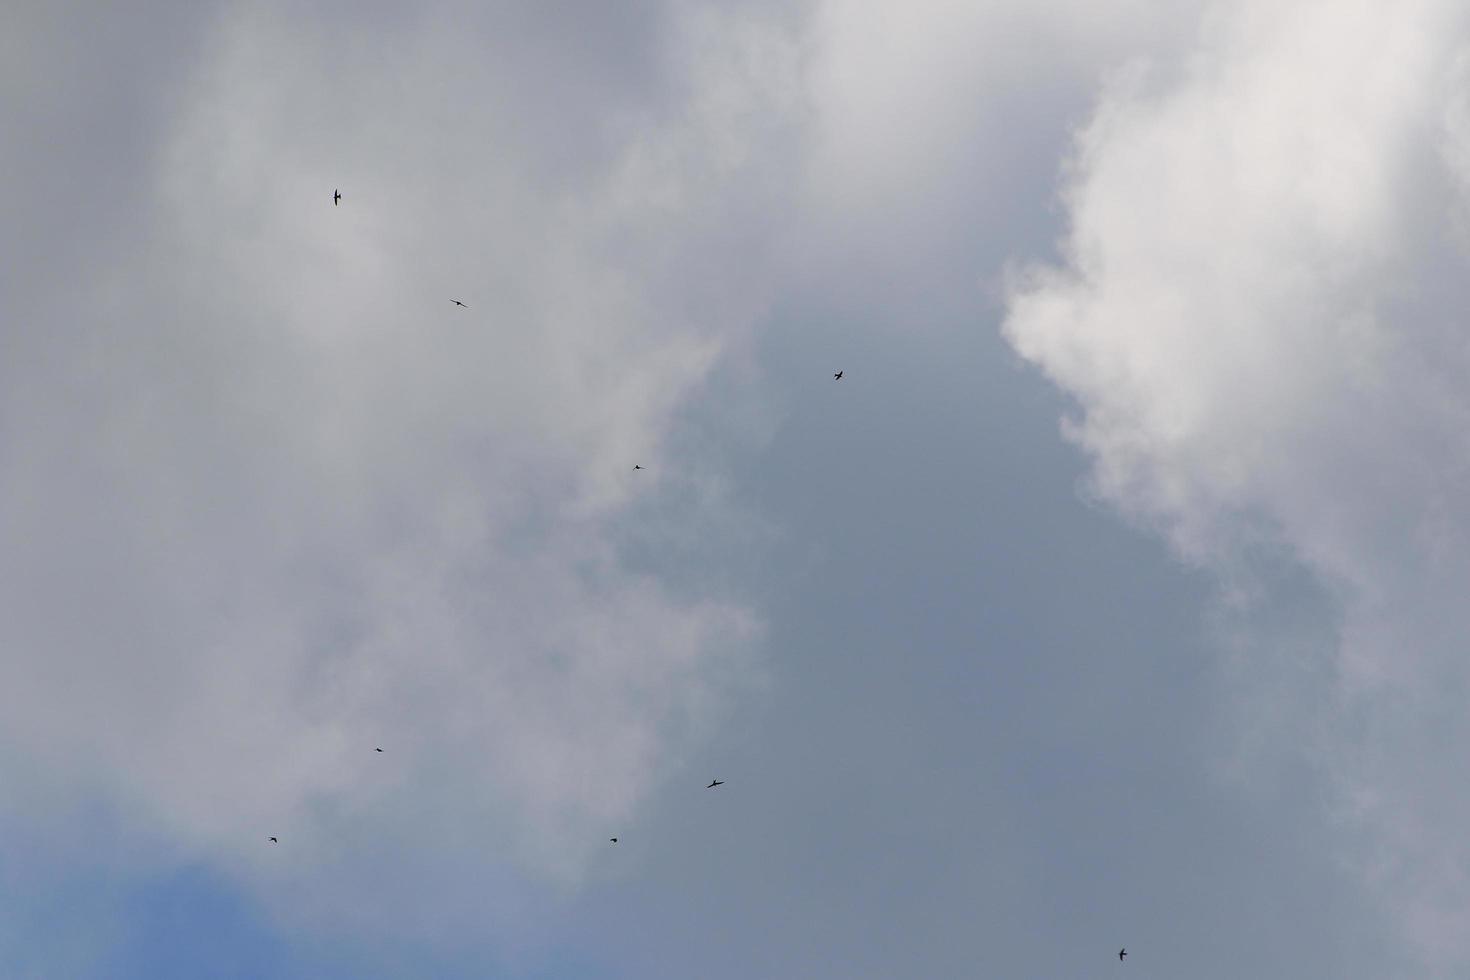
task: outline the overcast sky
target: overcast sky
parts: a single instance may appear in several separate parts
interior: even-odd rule
[[[747,0],[90,5],[19,0],[0,37],[0,962],[15,977],[588,978],[1184,977],[1349,980],[1464,976],[1470,969],[1470,648],[1470,275],[1470,8],[1458,1]]]

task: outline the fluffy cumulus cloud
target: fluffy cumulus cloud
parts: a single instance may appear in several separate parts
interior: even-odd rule
[[[1470,190],[1470,17],[1462,3],[1422,1],[1393,5],[1323,2],[1221,4],[1211,10],[1188,54],[1116,72],[1077,139],[1061,193],[1069,222],[1058,263],[1021,269],[1013,275],[1005,331],[1017,350],[1076,400],[1066,431],[1093,457],[1096,491],[1136,518],[1162,528],[1183,556],[1231,574],[1286,557],[1312,573],[1333,603],[1337,636],[1331,687],[1285,710],[1310,719],[1311,756],[1334,777],[1344,853],[1393,908],[1429,964],[1447,971],[1470,960],[1463,924],[1470,911],[1470,852],[1462,831],[1470,816],[1461,755],[1470,727],[1470,618],[1463,595],[1470,578],[1470,348],[1466,342],[1470,249],[1465,224]]]
[[[781,171],[796,142],[798,51],[784,15],[745,4],[644,4],[633,18],[590,5],[314,9],[255,4],[201,9],[128,50],[132,18],[105,25],[36,6],[5,86],[26,96],[6,109],[39,138],[18,157],[4,206],[23,231],[7,240],[6,353],[0,364],[0,710],[8,783],[106,803],[145,846],[230,869],[265,886],[295,875],[291,894],[321,900],[331,862],[370,878],[395,849],[412,851],[411,868],[479,868],[555,882],[576,876],[589,848],[609,836],[752,670],[759,620],[732,597],[681,588],[626,567],[613,535],[640,496],[705,484],[660,454],[676,410],[763,307],[769,244],[784,212]],[[270,866],[260,848],[270,834],[294,855]]]
[[[725,3],[443,3],[157,5],[113,19],[22,3],[0,42],[0,122],[30,138],[7,150],[0,260],[0,761],[6,831],[46,823],[53,848],[89,835],[86,862],[100,862],[95,814],[106,815],[120,864],[196,862],[256,889],[289,921],[462,936],[535,925],[534,895],[584,874],[588,856],[686,754],[758,668],[760,616],[718,580],[718,536],[738,536],[710,467],[666,452],[706,378],[746,345],[773,294],[792,283],[913,321],[970,301],[937,296],[951,260],[980,278],[1047,228],[1038,181],[1100,74],[1108,79],[1064,169],[1061,213],[1068,226],[1055,261],[1012,270],[1004,331],[1016,350],[1076,400],[1067,433],[1093,457],[1096,492],[1235,584],[1287,558],[1316,578],[1336,617],[1330,683],[1256,691],[1332,779],[1343,853],[1393,908],[1429,964],[1447,973],[1469,962],[1470,850],[1458,747],[1469,738],[1470,394],[1463,314],[1470,292],[1470,13],[1452,0],[1183,3]],[[700,574],[672,582],[631,561],[627,541],[683,547],[713,526]],[[1267,678],[1285,655],[1262,647],[1253,664]]]

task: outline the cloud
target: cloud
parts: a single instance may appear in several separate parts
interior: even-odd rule
[[[1042,224],[1033,212],[1012,217],[992,195],[1016,194],[1067,122],[1065,115],[1093,88],[1099,68],[1143,50],[1172,45],[1194,23],[1197,3],[1161,5],[1122,0],[1088,4],[1059,0],[1041,2],[920,0],[897,7],[874,0],[817,3],[807,28],[813,136],[803,193],[828,251],[835,251],[850,266],[854,259],[839,250],[862,246],[860,258],[886,268],[885,287],[923,278],[910,256],[954,235],[954,208],[986,204],[986,249],[1011,247],[1010,237]]]
[[[1065,430],[1092,458],[1095,491],[1129,516],[1161,529],[1181,555],[1231,578],[1284,557],[1306,569],[1326,592],[1337,619],[1332,688],[1296,697],[1281,714],[1310,717],[1311,757],[1335,777],[1344,855],[1364,870],[1433,968],[1450,970],[1470,957],[1460,924],[1470,909],[1463,827],[1470,814],[1457,747],[1469,731],[1463,585],[1470,570],[1470,461],[1463,312],[1467,304],[1463,202],[1467,191],[1465,71],[1469,20],[1459,5],[1427,1],[1393,6],[1245,3],[1213,7],[1187,56],[1134,65],[1114,77],[1078,139],[1061,191],[1069,222],[1058,264],[1030,266],[1013,275],[1005,332],[1017,351],[1075,399],[1078,411]],[[1272,652],[1263,648],[1256,669],[1272,672]]]
[[[1,301],[9,335],[0,375],[0,718],[14,774],[116,807],[147,853],[218,865],[301,908],[345,899],[325,870],[355,857],[358,877],[387,868],[431,882],[408,894],[435,895],[446,875],[464,888],[497,867],[504,881],[574,881],[587,855],[689,748],[752,673],[760,621],[735,595],[695,594],[625,565],[612,532],[635,501],[688,480],[659,456],[677,412],[762,310],[799,106],[791,25],[758,7],[653,4],[621,45],[598,42],[598,6],[542,5],[537,13],[475,12],[443,3],[349,19],[258,5],[209,10],[133,89],[102,71],[62,106],[78,124],[57,134],[56,156],[8,193],[7,213],[22,215],[33,275]],[[86,101],[111,85],[150,122],[134,146],[88,138]],[[39,187],[108,188],[106,215],[67,208],[57,228],[25,196]],[[363,886],[328,914],[385,921]],[[73,54],[65,23],[34,28],[38,47]],[[290,862],[259,853],[266,835],[279,835]],[[41,85],[48,58],[19,67]]]

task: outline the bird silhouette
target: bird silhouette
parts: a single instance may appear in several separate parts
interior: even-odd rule
[[[635,471],[644,469],[641,465],[637,464],[633,467]]]
[[[268,838],[269,842],[274,843],[278,843],[278,839],[273,836]]]
[[[462,307],[467,308],[467,305],[461,301],[457,299],[452,299],[451,302],[458,306]]]
[[[844,371],[839,371],[834,374],[834,380],[840,381],[844,375]]]
[[[1127,954],[1126,948],[1122,948],[1119,952],[1118,957],[1121,963],[1123,961]]]
[[[715,779],[705,788],[713,788],[723,784],[723,781]]]
[[[334,189],[334,206],[337,206],[339,204],[341,197],[340,191]]]
[[[376,749],[375,747],[375,752],[380,753],[384,751],[381,747],[377,747]]]
[[[614,843],[614,844],[618,843],[618,838],[616,837],[611,837],[613,838],[609,838],[610,842]]]

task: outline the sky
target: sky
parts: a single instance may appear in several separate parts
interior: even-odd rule
[[[1460,747],[1470,735],[1470,393],[1464,320],[1470,252],[1470,10],[1455,1],[1075,0],[629,0],[623,3],[150,3],[118,10],[20,0],[0,43],[0,449],[0,961],[13,977],[572,978],[1188,977],[1437,978],[1470,971],[1470,789]]]

